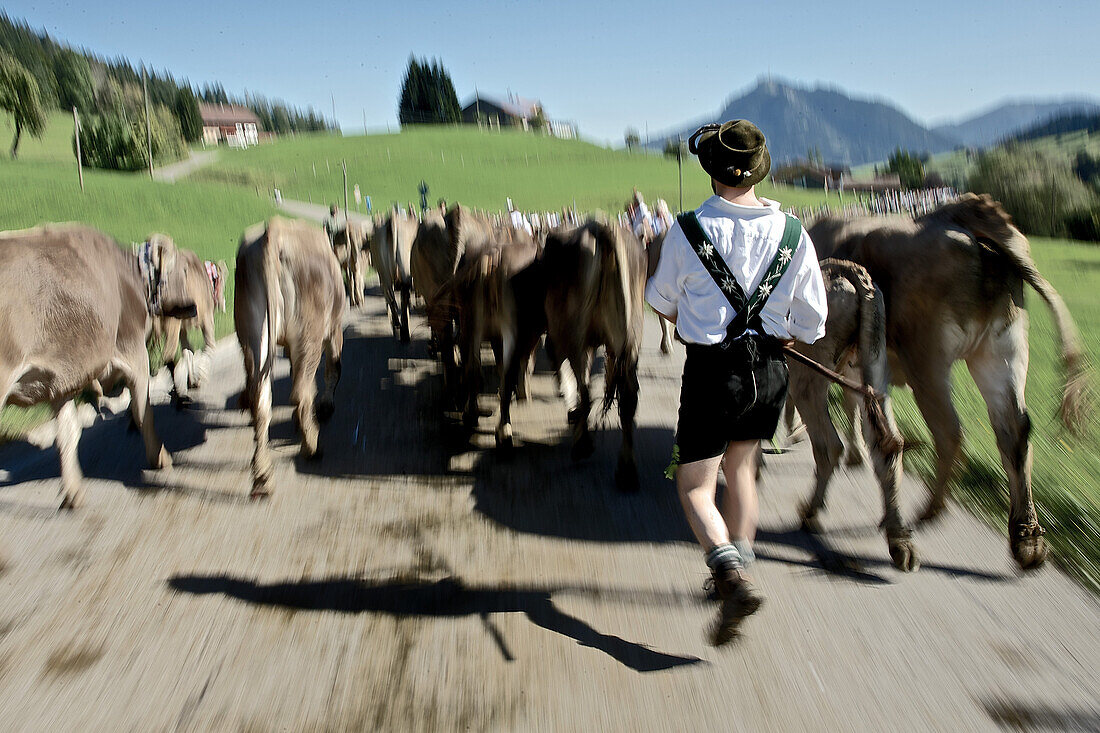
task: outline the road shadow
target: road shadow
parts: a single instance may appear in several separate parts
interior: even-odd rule
[[[432,581],[399,578],[383,580],[337,577],[321,580],[264,584],[223,575],[201,576],[191,575],[170,577],[168,585],[178,592],[197,595],[220,594],[252,604],[306,611],[331,611],[356,614],[369,612],[401,617],[442,618],[481,616],[505,660],[512,661],[515,657],[488,617],[500,613],[521,613],[539,627],[575,640],[578,644],[601,651],[627,667],[639,672],[653,672],[702,663],[698,657],[672,655],[598,631],[583,621],[560,610],[553,602],[553,594],[566,589],[503,585],[493,586],[468,586],[455,577]]]
[[[494,522],[520,532],[593,542],[694,542],[681,509],[674,483],[663,476],[672,442],[671,429],[642,427],[636,429],[635,443],[641,488],[635,494],[616,491],[614,473],[622,433],[616,425],[592,431],[596,449],[592,456],[575,463],[571,458],[571,438],[567,435],[558,441],[545,443],[530,441],[520,443],[509,455],[490,450],[480,456],[473,470],[475,510]]]
[[[97,418],[93,424],[82,430],[78,446],[79,465],[85,478],[118,481],[129,488],[142,489],[148,487],[143,474],[148,468],[143,440],[137,430],[130,427],[129,410],[105,418]],[[20,440],[16,440],[3,447],[3,458],[9,474],[0,481],[0,489],[29,481],[60,479],[60,462],[54,445],[42,448]],[[199,410],[178,411],[168,404],[153,406],[154,423],[157,433],[170,455],[187,450],[205,442],[207,430]]]
[[[1041,704],[1030,704],[999,697],[1000,698],[983,700],[980,704],[995,724],[1003,728],[1019,731],[1100,731],[1100,709],[1061,709]]]

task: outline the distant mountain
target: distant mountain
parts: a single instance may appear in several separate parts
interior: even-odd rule
[[[898,147],[918,153],[950,150],[959,144],[954,138],[927,129],[887,102],[853,98],[838,89],[819,86],[810,90],[785,82],[761,79],[754,88],[730,102],[716,115],[663,136],[650,146],[661,149],[669,138],[675,139],[679,133],[685,140],[701,123],[742,118],[751,120],[764,130],[774,163],[780,163],[805,158],[809,150],[817,149],[826,164],[858,165],[884,160]]]
[[[943,124],[933,127],[932,131],[946,137],[956,139],[962,144],[972,147],[986,147],[994,145],[1011,136],[1055,118],[1074,113],[1100,113],[1100,103],[1086,99],[1005,102],[993,108],[951,124]]]

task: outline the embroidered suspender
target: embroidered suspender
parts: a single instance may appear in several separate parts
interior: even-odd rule
[[[727,344],[741,336],[750,328],[764,335],[760,314],[775,287],[789,266],[800,239],[802,228],[797,218],[787,214],[783,232],[776,255],[754,293],[748,297],[723,259],[703,230],[694,212],[689,211],[680,215],[677,219],[689,242],[707,271],[735,311],[735,316],[727,328],[727,336],[722,344]]]

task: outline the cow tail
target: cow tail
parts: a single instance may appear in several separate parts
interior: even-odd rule
[[[971,233],[975,238],[993,248],[1008,260],[1024,281],[1033,287],[1050,309],[1060,338],[1064,375],[1063,394],[1060,415],[1064,425],[1074,431],[1079,429],[1088,413],[1090,375],[1077,328],[1064,302],[1056,290],[1039,272],[1031,256],[1028,240],[1013,224],[1011,218],[1001,205],[988,195],[965,194],[955,203],[943,208],[951,220]]]
[[[263,363],[260,370],[260,377],[264,377],[273,370],[280,320],[283,309],[281,251],[281,233],[277,228],[273,238],[271,226],[267,231],[265,246],[263,250],[263,268],[266,298],[266,319],[267,337]]]
[[[868,271],[859,264],[844,261],[843,275],[855,288],[859,302],[859,343],[861,374],[864,385],[875,387],[886,368],[884,363],[887,358],[885,338],[885,304],[883,295],[873,282]],[[869,421],[877,436],[879,447],[885,455],[894,455],[902,449],[903,441],[885,411],[883,401],[867,395],[863,395]]]
[[[602,410],[607,413],[617,398],[636,381],[636,368],[639,346],[639,335],[634,327],[635,313],[640,306],[635,300],[640,293],[631,281],[633,270],[627,248],[628,244],[622,232],[610,224],[602,223],[595,227],[596,244],[601,270],[599,285],[596,302],[599,306],[613,309],[611,313],[604,314],[611,320],[610,327],[621,334],[621,341],[613,356],[612,363],[608,364]]]

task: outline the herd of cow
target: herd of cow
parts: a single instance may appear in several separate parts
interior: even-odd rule
[[[659,256],[661,237],[639,239],[623,226],[597,218],[533,235],[460,206],[416,218],[396,212],[382,221],[351,222],[331,239],[315,224],[279,218],[249,228],[241,238],[234,275],[234,317],[247,377],[241,404],[251,410],[255,434],[251,495],[270,493],[272,464],[267,445],[275,352],[281,345],[292,365],[292,399],[305,457],[318,453],[318,421],[332,414],[340,372],[345,310],[363,303],[366,264],[376,271],[395,339],[407,343],[412,294],[422,298],[434,355],[442,362],[446,408],[460,410],[467,427],[478,421],[482,344],[489,341],[501,376],[496,440],[502,451],[512,447],[511,400],[524,397],[532,357],[542,339],[570,409],[574,459],[591,455],[589,377],[597,348],[605,349],[603,409],[618,402],[622,433],[615,483],[627,492],[639,487],[633,444],[646,279]],[[1059,296],[1033,265],[1026,239],[989,197],[967,196],[919,218],[821,219],[810,228],[828,292],[829,316],[824,339],[799,351],[885,394],[890,383],[909,385],[936,444],[938,468],[926,517],[941,511],[961,443],[961,426],[951,401],[951,366],[964,359],[985,399],[1010,483],[1010,547],[1021,568],[1035,567],[1045,560],[1046,548],[1031,496],[1030,421],[1023,401],[1028,353],[1023,283],[1033,286],[1054,313],[1067,374],[1061,412],[1067,426],[1079,422],[1086,374],[1075,326]],[[124,382],[131,394],[131,414],[144,439],[149,466],[160,469],[172,463],[154,429],[149,400],[149,336],[167,333],[169,361],[175,361],[174,335],[201,326],[208,348],[213,342],[213,311],[224,304],[224,272],[156,235],[132,253],[94,229],[79,225],[48,225],[0,235],[0,406],[50,403],[56,414],[64,507],[76,507],[83,497],[76,448],[80,430],[72,400],[88,387]],[[902,453],[888,398],[880,405],[886,419],[867,419],[870,406],[848,395],[849,443],[856,455],[869,454],[884,497],[883,527],[895,566],[911,571],[920,565],[909,528],[897,508]],[[844,446],[828,415],[829,382],[800,363],[790,361],[790,399],[807,426],[817,469],[815,492],[803,508],[804,525],[812,529]],[[195,385],[202,377],[186,347],[177,393]],[[318,397],[314,380],[324,354],[324,392]]]

